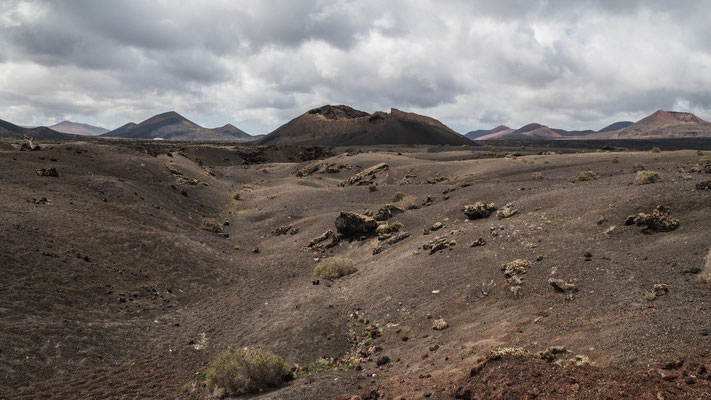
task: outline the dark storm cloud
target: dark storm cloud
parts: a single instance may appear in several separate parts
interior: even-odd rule
[[[250,122],[252,131],[267,131],[310,108],[327,103],[345,103],[370,111],[394,107],[430,114],[461,131],[505,123],[515,127],[535,120],[565,128],[582,128],[619,119],[638,118],[658,108],[685,108],[711,118],[711,77],[706,73],[711,67],[711,26],[706,21],[711,5],[703,1],[668,2],[659,0],[601,1],[473,1],[395,0],[387,2],[338,0],[194,1],[0,0],[0,118],[25,124],[44,123],[71,117],[117,125],[173,108],[198,121]]]

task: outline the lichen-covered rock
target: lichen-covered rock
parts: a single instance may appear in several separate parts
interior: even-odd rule
[[[660,205],[655,208],[652,214],[640,213],[636,215],[628,216],[625,221],[625,225],[635,225],[644,227],[644,230],[652,230],[660,232],[666,232],[674,230],[678,228],[680,224],[679,220],[671,216],[667,207]]]
[[[423,250],[430,250],[430,254],[433,254],[438,251],[452,246],[456,245],[456,240],[449,240],[446,238],[435,237],[433,240],[423,245]]]
[[[433,322],[433,329],[436,330],[443,330],[448,328],[449,326],[447,322],[443,319],[442,318],[438,319]]]
[[[335,221],[335,225],[338,232],[344,236],[365,235],[369,234],[375,231],[378,225],[375,219],[372,218],[365,215],[352,212],[341,212]]]
[[[490,216],[495,210],[496,212],[496,207],[494,203],[488,203],[481,201],[479,201],[472,205],[468,205],[464,206],[463,211],[469,220],[473,220],[477,219],[486,218]]]
[[[390,167],[385,163],[379,163],[364,170],[352,176],[340,184],[340,186],[359,186],[368,185],[374,182],[375,175],[377,172],[386,170]]]
[[[52,167],[48,167],[44,168],[40,168],[35,171],[39,177],[40,176],[57,177],[59,176],[57,171],[56,168]]]
[[[555,278],[552,278],[548,280],[548,282],[556,291],[562,292],[573,291],[577,291],[577,288],[575,284],[565,282],[564,280]]]
[[[385,221],[391,218],[395,214],[404,212],[405,211],[401,208],[391,204],[387,204],[379,209],[374,216],[375,221]]]
[[[512,204],[506,204],[504,207],[496,212],[496,217],[499,219],[503,219],[511,217],[518,213],[518,210],[514,209]]]

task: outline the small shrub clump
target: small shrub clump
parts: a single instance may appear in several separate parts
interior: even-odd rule
[[[217,220],[210,218],[203,218],[200,224],[200,228],[207,231],[217,233],[221,232],[221,226],[217,221]]]
[[[530,177],[533,180],[539,180],[543,179],[543,176],[541,172],[533,172]]]
[[[337,256],[325,259],[319,262],[319,263],[314,270],[314,276],[316,276],[325,279],[336,279],[356,272],[358,270],[354,265],[353,260],[343,257]]]
[[[262,390],[280,386],[291,378],[291,372],[289,367],[282,358],[269,352],[254,349],[244,348],[238,349],[232,345],[228,350],[218,356],[206,373],[206,379],[207,387],[211,390],[217,388],[223,389],[227,395],[238,395],[246,393],[256,393]]]
[[[646,170],[646,167],[644,163],[640,162],[633,164],[633,172],[637,172]]]
[[[645,184],[649,184],[657,182],[661,179],[660,174],[654,171],[638,171],[636,177],[636,183],[640,185]]]
[[[661,153],[661,149],[658,147],[653,147],[651,150],[652,153]]]
[[[578,182],[596,180],[599,176],[591,170],[586,170],[588,171],[578,171],[576,174],[576,178],[574,179]]]
[[[392,202],[398,202],[405,198],[406,195],[402,192],[398,192],[394,194],[392,198]]]

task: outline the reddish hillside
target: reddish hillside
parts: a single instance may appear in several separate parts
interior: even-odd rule
[[[327,105],[309,111],[283,125],[259,141],[259,144],[268,145],[276,144],[337,146],[354,145],[403,144],[451,145],[474,144],[470,140],[452,130],[437,120],[426,116],[401,111],[393,108],[390,113],[379,111],[371,114],[343,105]]]

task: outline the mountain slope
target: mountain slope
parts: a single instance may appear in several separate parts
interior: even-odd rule
[[[74,122],[66,120],[48,127],[55,131],[64,133],[80,135],[91,136],[99,136],[110,131],[107,129],[87,124],[79,123]]]
[[[229,124],[217,129],[210,129],[204,128],[196,124],[173,111],[169,111],[152,117],[138,124],[129,123],[113,131],[104,134],[101,136],[140,139],[156,139],[179,140],[229,140],[242,139],[245,133]]]
[[[465,136],[470,139],[474,140],[480,137],[492,134],[493,133],[500,133],[498,132],[513,130],[505,125],[501,125],[489,130],[481,129],[473,131],[468,132]]]
[[[634,122],[628,121],[620,121],[611,124],[599,130],[598,133],[601,133],[614,131],[626,128],[629,126],[634,124]]]
[[[700,118],[691,113],[659,110],[629,126],[619,130],[592,135],[591,138],[600,139],[612,139],[619,138],[623,139],[648,138],[678,138],[711,137],[711,123]]]
[[[435,119],[394,109],[389,113],[379,111],[371,114],[343,105],[326,105],[309,111],[281,126],[258,142],[263,145],[280,144],[316,145],[331,146],[391,144],[427,144],[431,145],[442,144],[454,145],[473,144],[471,140],[457,133]]]
[[[252,136],[236,127],[231,124],[226,124],[224,126],[212,129],[212,131],[222,134],[230,135],[239,138],[249,139],[253,139]]]
[[[547,126],[536,123],[530,123],[516,130],[507,130],[501,131],[480,137],[476,140],[500,140],[543,139],[556,139],[564,137],[560,133],[552,129]]]

